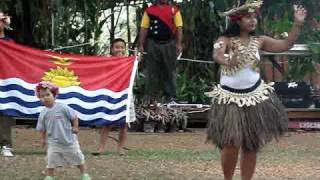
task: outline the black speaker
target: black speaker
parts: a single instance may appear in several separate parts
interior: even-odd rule
[[[308,84],[304,82],[276,82],[274,87],[275,91],[285,107],[290,108],[306,108],[310,107],[311,104],[312,106],[313,101],[311,97],[311,86]]]
[[[320,108],[320,99],[318,98],[314,98],[313,101],[315,105],[315,108]]]
[[[313,104],[313,100],[310,98],[286,98],[280,97],[281,100],[284,106],[288,108],[308,108]]]
[[[305,82],[275,82],[275,86],[274,87],[277,94],[283,96],[292,97],[296,97],[311,96],[311,86]]]

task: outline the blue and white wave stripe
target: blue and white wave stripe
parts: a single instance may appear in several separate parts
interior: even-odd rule
[[[77,112],[79,118],[84,125],[105,125],[125,122],[126,118],[128,98],[128,88],[120,92],[114,92],[107,89],[101,89],[93,91],[89,91],[77,86],[71,86],[73,87],[61,88],[59,90],[57,101],[68,105]],[[11,116],[20,117],[37,118],[43,107],[36,96],[34,91],[36,84],[31,84],[17,78],[9,78],[11,79],[0,80],[0,112]]]

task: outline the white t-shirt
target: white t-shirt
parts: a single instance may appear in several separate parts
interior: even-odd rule
[[[74,110],[73,110],[69,107],[68,106],[61,103],[56,102],[53,106],[54,107],[49,108],[45,107],[41,112],[38,120],[36,130],[41,131],[45,130],[47,135],[48,143],[49,144],[54,144],[64,146],[73,146],[76,141],[72,132],[72,128],[71,123],[72,119],[76,118],[77,116]]]

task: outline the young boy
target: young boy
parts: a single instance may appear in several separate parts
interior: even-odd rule
[[[40,113],[36,129],[40,131],[41,137],[41,142],[43,147],[48,143],[47,154],[47,175],[45,180],[54,180],[54,169],[62,166],[65,162],[69,164],[77,166],[80,170],[81,174],[81,180],[91,180],[90,176],[86,173],[84,156],[81,151],[76,135],[79,131],[79,125],[77,116],[75,112],[67,106],[63,104],[59,103],[55,101],[58,94],[58,87],[50,83],[46,82],[40,82],[36,87],[36,94],[37,96],[45,107]]]
[[[112,125],[119,125],[120,127],[119,137],[119,141],[117,150],[120,156],[121,155],[125,155],[124,148],[123,150],[124,146],[127,136],[127,126],[126,122],[121,122],[123,123],[114,123],[103,126],[101,130],[100,139],[100,143],[98,148],[98,152],[94,152],[93,155],[98,155],[102,154],[105,150],[105,147],[110,130],[111,132]],[[119,38],[112,40],[110,51],[111,56],[118,57],[125,56],[126,44],[126,43],[123,39]],[[132,100],[130,101],[131,105],[129,110],[130,112],[130,118],[129,116],[130,122],[131,122],[135,121],[135,117],[134,104],[133,97],[131,97]]]

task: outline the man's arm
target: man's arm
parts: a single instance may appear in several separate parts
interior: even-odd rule
[[[181,55],[179,54],[182,53],[183,49],[182,43],[183,39],[183,31],[182,27],[178,27],[177,29],[176,40],[176,48],[177,56]]]
[[[182,54],[183,48],[182,44],[183,38],[183,22],[182,17],[180,11],[179,11],[175,14],[174,18],[174,22],[176,27],[177,27],[176,36],[176,50],[177,56],[179,56],[181,52]]]
[[[282,40],[275,39],[267,36],[261,36],[263,43],[262,50],[270,52],[281,52],[286,51],[293,47],[294,44],[296,40],[297,40],[301,30],[300,30],[302,25],[300,24],[294,23],[293,27],[289,35],[286,39]]]
[[[139,35],[139,46],[138,48],[139,52],[143,53],[144,51],[144,47],[148,32],[148,29],[150,25],[150,19],[147,13],[145,12],[144,12],[141,22],[140,30]]]
[[[265,51],[274,52],[280,52],[288,50],[293,46],[299,35],[301,30],[300,30],[304,23],[307,12],[303,7],[295,7],[294,16],[295,17],[294,24],[291,31],[288,36],[287,39],[283,40],[277,40],[266,36],[262,36],[263,43],[261,49]]]
[[[139,35],[139,52],[143,53],[144,51],[144,46],[148,32],[148,29],[144,28],[145,27],[141,27]]]

